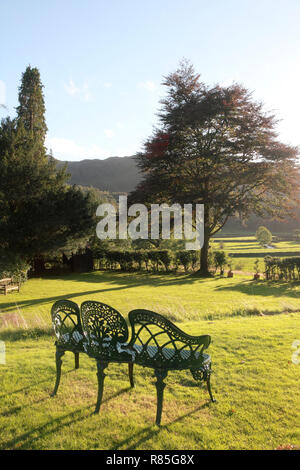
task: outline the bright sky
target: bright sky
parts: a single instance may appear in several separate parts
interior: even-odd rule
[[[185,57],[191,61],[204,82],[212,85],[216,83],[227,84],[237,80],[254,92],[255,99],[264,101],[267,110],[273,110],[282,121],[278,127],[281,140],[294,145],[300,144],[299,126],[300,92],[300,0],[98,0],[0,0],[1,29],[0,74],[0,104],[6,104],[9,115],[14,116],[21,76],[28,64],[39,68],[44,87],[48,128],[47,145],[58,159],[76,160],[131,155],[140,150],[143,142],[151,133],[159,106],[159,100],[165,93],[161,83],[163,77],[176,69],[180,60]],[[0,106],[0,117],[6,117],[7,111]]]

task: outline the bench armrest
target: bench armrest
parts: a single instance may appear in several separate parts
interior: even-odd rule
[[[192,336],[185,333],[170,321],[163,316],[151,311],[145,310],[134,310],[129,313],[129,319],[132,330],[132,336],[128,347],[133,348],[136,343],[144,349],[150,346],[156,346],[161,353],[164,348],[174,348],[177,357],[180,362],[181,351],[188,350],[193,358],[197,353],[200,354],[206,349],[207,349],[211,341],[210,335]]]

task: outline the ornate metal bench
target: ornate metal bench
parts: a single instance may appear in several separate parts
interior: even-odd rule
[[[62,333],[62,326],[65,322],[61,318],[61,313],[52,314],[54,328],[58,338],[56,345],[57,350],[56,354],[57,376],[53,396],[57,392],[61,370],[61,357],[67,350],[78,354],[84,351],[97,362],[98,394],[95,413],[99,412],[102,399],[105,375],[104,371],[110,362],[123,363],[128,363],[130,384],[134,388],[133,371],[134,364],[154,369],[156,378],[157,402],[156,424],[160,426],[163,403],[163,393],[165,386],[164,380],[167,376],[169,370],[190,370],[194,379],[198,382],[205,381],[207,386],[211,401],[215,401],[212,395],[210,384],[211,366],[211,360],[209,355],[203,352],[209,346],[211,338],[207,335],[199,336],[191,336],[186,334],[163,316],[147,310],[134,310],[129,313],[129,319],[132,331],[131,339],[128,343],[128,328],[126,322],[119,312],[104,304],[93,301],[85,301],[81,306],[82,329],[76,304],[70,301],[58,301],[52,308],[52,312],[60,312],[59,308],[65,308],[63,302],[76,306],[77,323],[73,330],[65,337],[68,341],[64,343],[61,339],[67,333]],[[78,332],[82,338],[73,347],[73,338]]]

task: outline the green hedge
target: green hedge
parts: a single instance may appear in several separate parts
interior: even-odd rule
[[[123,271],[135,271],[144,270],[157,272],[162,271],[166,272],[175,271],[175,272],[182,267],[186,273],[190,270],[195,270],[199,268],[199,252],[183,250],[184,251],[173,252],[170,250],[144,250],[132,251],[102,250],[94,253],[94,257],[96,260],[95,266],[99,269],[103,268],[113,270],[120,269]]]
[[[265,276],[267,280],[284,280],[288,281],[293,280],[300,280],[300,257],[290,257],[281,259],[276,257],[267,256],[264,258],[265,266]]]

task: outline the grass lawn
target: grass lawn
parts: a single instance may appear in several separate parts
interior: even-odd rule
[[[276,251],[277,252],[283,251],[284,253],[289,251],[294,252],[300,251],[300,242],[294,241],[281,241],[272,243],[272,247],[273,245],[275,249],[262,247],[253,235],[248,237],[222,238],[213,238],[213,245],[217,248],[220,242],[223,242],[224,247],[227,251],[238,252],[249,252],[247,253],[256,252],[262,252],[260,253]]]
[[[230,316],[291,311],[300,311],[300,283],[272,282],[261,281],[255,282],[248,276],[237,275],[232,279],[216,277],[209,279],[200,279],[190,274],[137,274],[114,272],[94,272],[82,274],[76,274],[44,279],[32,279],[23,285],[20,292],[0,297],[0,327],[16,326],[27,327],[45,327],[50,326],[50,308],[54,301],[63,298],[72,300],[80,304],[85,300],[91,299],[100,301],[113,306],[126,316],[129,311],[135,308],[147,308],[166,315],[173,321],[181,321],[205,319],[216,319]]]
[[[281,253],[279,252],[285,253],[291,252],[291,257],[295,253],[299,252],[300,257],[300,242],[294,241],[282,241],[273,243],[275,249],[261,247],[254,236],[240,237],[229,237],[225,238],[220,236],[220,237],[213,238],[211,243],[214,249],[217,250],[223,249],[228,255],[230,253],[236,254],[232,259],[233,270],[237,270],[247,272],[254,273],[254,263],[256,259],[259,259],[259,270],[263,273],[265,269],[264,258],[267,253],[272,255],[272,252]],[[244,255],[248,253],[249,257],[242,256],[235,256],[239,254]],[[257,256],[253,257],[253,253],[257,253]],[[223,248],[219,246],[223,243]],[[277,253],[276,256],[281,257]],[[286,257],[286,254],[282,257]]]
[[[0,365],[1,400],[0,419],[0,449],[264,449],[271,449],[285,445],[300,446],[300,393],[299,389],[300,365],[291,362],[292,343],[300,337],[300,284],[254,282],[245,276],[237,276],[232,279],[219,278],[203,280],[187,275],[143,275],[95,272],[88,274],[73,275],[60,278],[32,279],[23,286],[20,292],[0,297],[0,338],[6,342],[6,365]],[[213,360],[212,388],[219,403],[211,405],[205,387],[199,389],[188,371],[168,373],[161,429],[155,426],[156,394],[152,370],[135,367],[136,388],[130,390],[126,365],[111,364],[107,370],[102,410],[98,416],[92,414],[96,399],[97,384],[95,363],[85,355],[81,355],[81,368],[74,372],[74,359],[72,353],[66,353],[63,359],[63,374],[57,398],[48,397],[55,382],[54,339],[47,332],[50,325],[50,306],[58,298],[68,298],[80,304],[83,300],[92,299],[102,301],[115,307],[126,317],[129,310],[140,307],[153,309],[164,314],[177,323],[180,328],[191,334],[211,334],[212,343],[209,349]],[[279,314],[265,313],[286,312]]]

